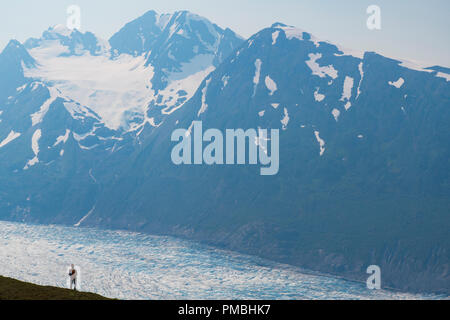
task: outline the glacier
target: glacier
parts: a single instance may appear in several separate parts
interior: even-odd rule
[[[0,222],[0,269],[2,275],[37,284],[63,287],[67,286],[66,269],[73,263],[80,268],[82,277],[79,285],[81,291],[94,292],[108,297],[129,300],[158,299],[282,299],[286,300],[301,299],[439,299],[446,297],[439,295],[417,295],[385,290],[368,290],[365,284],[319,274],[298,268],[255,257],[217,249],[190,241],[164,236],[155,236],[131,232],[69,227],[51,225],[47,226],[4,222]]]

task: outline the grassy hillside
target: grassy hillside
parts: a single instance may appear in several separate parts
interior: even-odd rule
[[[67,289],[47,286],[41,286],[12,279],[0,276],[0,300],[109,300],[109,299],[96,294],[83,292],[79,292]]]

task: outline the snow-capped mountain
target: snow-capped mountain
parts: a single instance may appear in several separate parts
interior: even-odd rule
[[[8,94],[14,92],[19,85],[25,81],[23,72],[24,68],[28,68],[35,67],[36,63],[34,59],[29,54],[25,48],[16,40],[11,40],[5,48],[0,54],[0,71],[2,75],[0,78],[0,95],[3,97],[8,97]]]
[[[82,33],[76,29],[71,30],[62,25],[56,25],[43,32],[42,37],[38,39],[34,38],[28,39],[23,45],[29,50],[37,48],[41,49],[40,51],[48,56],[58,56],[62,57],[75,56],[80,56],[88,53],[91,55],[100,55],[109,50],[109,44],[105,41],[96,37],[93,33],[89,32]]]
[[[152,68],[154,73],[151,82],[154,98],[150,101],[143,124],[149,123],[153,127],[161,124],[166,116],[181,108],[185,102],[191,98],[204,78],[216,67],[235,49],[244,41],[230,29],[224,30],[204,18],[186,11],[180,11],[173,14],[165,14],[159,15],[152,10],[141,17],[129,23],[113,36],[110,40],[113,57],[125,53],[132,55],[146,57],[145,65]]]
[[[4,185],[4,200],[13,194],[16,201],[2,201],[2,212],[8,212],[17,219],[34,220],[38,215],[45,216],[56,210],[60,214],[77,216],[92,209],[99,183],[92,170],[101,159],[107,161],[108,156],[119,151],[129,152],[135,148],[136,140],[146,128],[150,132],[164,121],[166,116],[175,112],[193,95],[204,78],[242,39],[230,30],[223,30],[205,19],[187,12],[177,12],[172,15],[157,15],[160,21],[167,19],[165,25],[159,24],[159,35],[155,39],[159,44],[159,49],[136,52],[125,51],[118,53],[115,38],[122,36],[132,39],[134,35],[141,36],[138,30],[130,30],[127,25],[111,38],[111,45],[89,32],[83,33],[60,26],[51,27],[38,39],[29,39],[23,45],[16,41],[11,41],[0,56],[0,71],[9,77],[0,77],[0,159],[3,164],[0,170],[8,183]],[[78,194],[73,199],[81,198],[77,205],[60,203],[54,207],[35,208],[34,200],[49,201],[60,198],[63,189],[76,189]],[[24,180],[32,176],[45,176],[49,173],[49,178],[43,178],[33,182],[29,189],[19,187]],[[182,41],[170,33],[170,29],[186,30]],[[169,57],[173,67],[167,64],[162,68],[163,56]],[[150,56],[156,50],[162,51],[159,55]],[[28,215],[31,211],[38,214],[34,217]],[[141,22],[143,18],[138,18],[133,24]],[[143,17],[157,14],[150,12]],[[171,54],[176,51],[177,59]],[[142,28],[151,28],[150,24]]]
[[[174,234],[327,272],[342,274],[362,281],[366,279],[365,268],[372,263],[381,266],[385,283],[394,287],[412,290],[444,290],[448,281],[445,235],[448,225],[448,182],[450,178],[444,159],[449,159],[449,150],[445,146],[450,137],[446,124],[449,120],[449,85],[447,80],[435,71],[407,68],[402,63],[373,53],[360,54],[346,51],[301,30],[280,24],[275,24],[254,35],[205,78],[195,94],[178,113],[170,115],[158,129],[144,141],[141,148],[129,156],[129,165],[123,167],[122,173],[110,179],[96,206],[96,210],[83,223],[119,228],[129,224],[134,230]],[[275,128],[280,130],[280,168],[277,176],[261,177],[257,166],[176,166],[171,161],[171,133],[178,128],[190,128],[194,120],[201,120],[204,129],[213,128]],[[418,241],[416,237],[425,237],[427,242]],[[430,256],[433,263],[425,263]]]
[[[365,268],[371,264],[381,265],[384,283],[394,287],[411,290],[449,291],[449,280],[446,235],[448,231],[449,141],[449,77],[447,67],[424,68],[369,52],[356,53],[319,39],[307,32],[279,23],[264,29],[244,41],[231,30],[224,30],[205,19],[186,11],[160,15],[152,11],[126,25],[105,44],[93,36],[51,27],[41,39],[27,40],[26,47],[13,40],[0,55],[0,74],[8,74],[8,80],[0,76],[0,172],[0,217],[7,219],[108,227],[177,235],[318,270],[340,274],[353,279],[366,280]],[[190,128],[195,120],[202,120],[204,128],[280,128],[280,166],[278,175],[263,177],[256,166],[175,166],[171,160],[171,133],[178,128]]]
[[[194,93],[205,76],[211,72],[243,40],[229,29],[223,30],[206,19],[187,12],[177,12],[172,15],[165,14],[159,15],[152,11],[129,23],[110,39],[110,45],[89,32],[83,33],[76,30],[71,31],[62,26],[57,26],[45,31],[40,39],[31,39],[24,43],[31,56],[38,62],[38,66],[26,68],[25,75],[30,78],[41,80],[55,87],[64,95],[90,108],[97,113],[108,128],[115,130],[134,131],[141,132],[145,125],[156,127],[164,120],[165,116],[180,108]],[[141,47],[136,47],[135,38],[139,38]]]

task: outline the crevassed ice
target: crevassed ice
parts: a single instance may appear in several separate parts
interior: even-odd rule
[[[30,225],[6,222],[0,222],[0,268],[2,275],[37,284],[66,287],[67,276],[66,271],[72,262],[81,268],[82,280],[82,290],[97,293],[108,297],[122,299],[256,299],[261,300],[286,299],[437,299],[442,297],[434,295],[419,295],[379,290],[368,290],[364,283],[359,283],[313,273],[302,269],[254,257],[209,247],[193,242],[170,237],[154,236],[129,232],[57,226],[46,226]]]

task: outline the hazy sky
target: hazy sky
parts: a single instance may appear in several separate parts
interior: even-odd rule
[[[319,38],[350,48],[369,51],[376,51],[387,56],[424,62],[430,65],[438,64],[450,67],[449,51],[450,47],[449,35],[450,25],[450,0],[294,0],[126,0],[41,0],[37,1],[25,0],[1,0],[0,5],[0,50],[13,38],[23,41],[32,36],[37,37],[51,25],[66,23],[67,18],[66,9],[71,3],[81,7],[82,31],[90,31],[103,38],[107,39],[129,21],[152,9],[160,13],[171,13],[177,10],[188,10],[203,16],[222,27],[229,27],[242,36],[247,37],[275,22],[281,22],[298,27],[313,34]],[[381,8],[381,30],[371,31],[366,28],[366,21],[369,16],[366,12],[367,7],[374,4]]]

